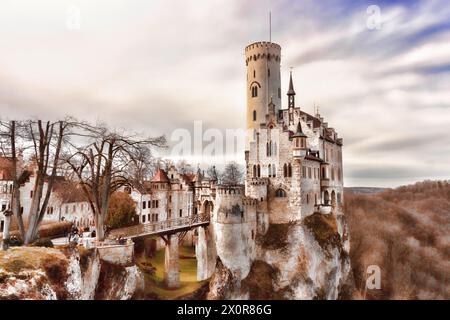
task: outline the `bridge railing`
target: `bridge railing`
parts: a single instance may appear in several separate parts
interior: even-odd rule
[[[154,233],[162,231],[170,230],[183,227],[187,227],[195,224],[209,221],[209,215],[192,215],[190,216],[171,219],[145,224],[141,224],[133,226],[112,230],[110,235],[123,236],[127,237],[136,235]]]

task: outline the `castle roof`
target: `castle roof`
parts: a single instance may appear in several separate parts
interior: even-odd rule
[[[287,95],[294,95],[296,94],[293,87],[292,72],[291,70],[290,76],[289,87],[289,91],[288,89]]]
[[[301,137],[307,137],[303,132],[301,126],[301,122],[299,121],[297,126],[297,130],[296,132],[292,137],[292,138]]]
[[[197,171],[197,172],[193,179],[192,178],[192,182],[200,182],[204,179],[203,178],[202,174],[199,167]]]
[[[151,182],[165,182],[165,183],[169,182],[167,175],[164,170],[160,169],[158,169],[155,174],[151,180]]]

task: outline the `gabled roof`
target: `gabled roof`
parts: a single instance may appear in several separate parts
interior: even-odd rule
[[[169,182],[167,175],[164,170],[160,169],[158,169],[153,177],[150,182],[162,182],[166,183]]]

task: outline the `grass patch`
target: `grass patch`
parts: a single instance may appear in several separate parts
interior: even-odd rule
[[[242,287],[249,289],[249,295],[251,300],[279,300],[283,299],[283,291],[274,291],[274,282],[278,276],[279,270],[263,261],[257,260],[252,263],[251,269],[248,276],[242,281]]]
[[[49,248],[39,247],[13,247],[6,251],[0,251],[0,267],[9,272],[16,273],[27,270],[43,269],[45,270],[44,266],[47,261],[65,261],[66,259],[63,253],[58,250]]]
[[[137,264],[142,272],[144,273],[145,283],[144,296],[153,299],[176,299],[190,294],[200,289],[205,283],[205,281],[199,282],[197,280],[197,263],[195,255],[195,248],[188,246],[179,247],[180,288],[176,289],[167,289],[164,282],[164,260],[165,256],[164,249],[156,251],[155,255],[151,258],[147,258],[143,255],[137,259]]]
[[[267,233],[264,235],[258,235],[257,238],[258,243],[265,249],[272,250],[280,249],[286,247],[288,243],[288,235],[290,230],[294,223],[286,223],[284,224],[270,224]]]
[[[334,215],[324,215],[317,212],[309,216],[304,219],[303,223],[313,234],[316,240],[323,249],[330,247],[328,246],[340,248],[342,247],[341,239],[338,232],[336,220]]]

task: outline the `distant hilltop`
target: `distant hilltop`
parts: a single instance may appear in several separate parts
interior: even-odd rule
[[[390,189],[391,188],[372,187],[345,187],[344,190],[345,193],[362,194],[376,194]]]

